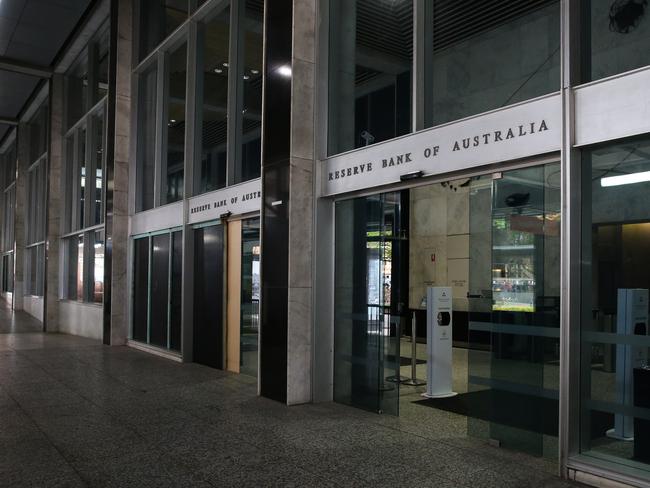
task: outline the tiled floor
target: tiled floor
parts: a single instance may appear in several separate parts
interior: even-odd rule
[[[372,414],[335,404],[305,405],[291,408],[256,396],[255,380],[192,364],[180,364],[124,347],[108,347],[83,339],[64,335],[14,332],[0,335],[0,486],[14,487],[141,486],[256,486],[313,486],[514,487],[574,487],[556,478],[553,463],[488,446],[462,437],[431,436],[429,431],[413,432],[413,426],[397,418]]]

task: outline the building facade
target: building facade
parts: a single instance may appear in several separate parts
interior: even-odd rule
[[[127,345],[177,361],[194,362],[258,378],[258,394],[289,404],[333,401],[443,429],[436,411],[462,416],[462,435],[557,462],[559,475],[599,486],[648,486],[650,478],[649,260],[650,218],[650,8],[644,0],[568,0],[496,1],[487,6],[447,0],[102,0],[93,3],[54,66],[52,76],[38,86],[16,125],[0,142],[1,233],[0,292],[16,308],[43,322],[44,330],[92,337],[109,345]],[[448,294],[442,310],[433,302],[438,292]]]

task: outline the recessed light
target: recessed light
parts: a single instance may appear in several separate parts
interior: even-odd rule
[[[616,186],[646,182],[650,182],[650,170],[645,172],[641,172],[617,176],[607,177],[601,178],[601,187],[609,187]]]
[[[223,69],[219,68],[215,68],[214,71],[215,73],[219,74],[223,73]]]
[[[243,75],[243,79],[245,80],[249,80],[250,78],[251,77],[247,75]]]
[[[255,75],[259,74],[259,70],[255,69],[252,69],[250,70],[251,74]]]
[[[229,65],[229,63],[228,62],[224,62],[222,65],[227,68]]]

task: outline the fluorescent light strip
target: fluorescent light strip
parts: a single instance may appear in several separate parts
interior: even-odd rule
[[[623,175],[610,177],[601,178],[601,187],[608,187],[624,185],[645,182],[650,182],[650,171],[645,171],[647,172],[642,172]]]

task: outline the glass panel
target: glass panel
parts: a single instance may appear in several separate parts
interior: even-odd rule
[[[488,178],[471,185],[469,196],[470,227],[469,244],[469,320],[468,391],[477,401],[469,403],[468,431],[471,435],[498,440],[503,447],[551,458],[557,458],[560,309],[560,167],[556,164],[505,172],[502,178],[492,181]]]
[[[46,102],[38,110],[36,114],[29,124],[29,145],[30,163],[34,162],[39,158],[47,151],[48,135],[48,106]]]
[[[170,343],[169,348],[180,352],[181,348],[182,301],[182,232],[178,231],[172,233],[172,256],[170,310],[170,335],[169,339]]]
[[[260,219],[255,219],[242,221],[242,236],[241,311],[240,352],[240,373],[257,377],[258,365],[259,304],[260,294]]]
[[[91,233],[93,237],[93,252],[92,271],[93,275],[91,295],[92,302],[97,303],[103,303],[104,289],[104,257],[105,253],[104,232],[102,229]]]
[[[584,0],[584,28],[583,81],[588,82],[634,69],[650,64],[650,52],[647,48],[650,44],[650,22],[648,18],[648,2],[644,0]]]
[[[140,4],[139,53],[139,61],[144,58],[170,34],[184,22],[188,17],[188,0],[141,0]]]
[[[161,347],[167,348],[168,344],[168,314],[169,292],[169,268],[170,234],[154,235],[152,239],[151,276],[151,296],[150,323],[150,333],[149,340],[151,344]]]
[[[84,50],[74,66],[66,74],[65,80],[66,94],[66,128],[72,127],[85,114],[88,109],[88,59],[87,52],[84,48]]]
[[[138,165],[137,186],[138,190],[136,204],[137,212],[154,208],[154,178],[156,131],[156,97],[157,69],[155,63],[139,77],[138,106],[138,137],[137,141],[138,153],[137,161]]]
[[[77,156],[78,160],[77,185],[79,195],[77,203],[77,217],[76,228],[80,229],[85,227],[85,208],[86,186],[87,163],[86,158],[86,129],[84,128],[78,131],[78,143]]]
[[[65,239],[63,242],[65,270],[65,280],[63,294],[62,298],[70,300],[76,300],[83,297],[78,295],[78,289],[79,285],[78,280],[81,281],[83,276],[83,236],[75,236]],[[81,271],[79,268],[79,260],[82,265]],[[78,245],[81,241],[81,246]]]
[[[390,139],[411,132],[411,112],[413,32],[413,0],[395,0],[388,2],[375,2],[371,0],[334,0],[330,2],[329,115],[329,154],[335,154]]]
[[[397,383],[391,383],[388,379],[399,377],[399,338],[403,315],[406,311],[405,294],[402,277],[404,260],[408,258],[406,235],[404,228],[403,215],[408,215],[408,206],[402,214],[402,194],[397,192],[336,203],[335,311],[334,348],[334,400],[373,411],[397,414],[399,410],[399,388]]]
[[[255,0],[247,0],[244,19],[240,24],[245,27],[242,39],[243,45],[241,49],[243,55],[239,62],[241,75],[239,91],[243,94],[241,136],[241,149],[235,169],[235,183],[249,180],[260,176],[261,162],[262,69],[263,63],[263,24],[264,18],[263,3]]]
[[[77,228],[76,223],[73,223],[73,209],[76,203],[74,200],[74,192],[72,186],[76,184],[75,171],[75,154],[74,133],[65,139],[65,182],[72,182],[72,184],[66,183],[71,187],[66,190],[62,196],[64,201],[65,217],[64,228],[66,232],[71,231]]]
[[[71,265],[76,266],[75,275],[76,295],[76,299],[80,300],[80,301],[84,299],[84,235],[79,235],[76,239],[72,238],[72,244],[77,246],[76,257],[76,261],[71,261]]]
[[[457,2],[453,0],[433,0],[433,44],[426,88],[427,96],[433,102],[428,102],[425,126],[429,127],[501,107],[556,91],[560,89],[560,2],[544,0],[514,3],[507,0],[499,0],[490,3],[490,7],[476,15],[476,4],[472,2]]]
[[[94,130],[93,143],[94,147],[93,152],[95,171],[95,178],[93,192],[93,212],[91,225],[100,224],[103,220],[103,207],[102,203],[103,187],[104,161],[104,150],[105,136],[104,115],[103,113],[93,117],[93,126]]]
[[[582,243],[581,366],[581,452],[594,458],[597,463],[614,463],[614,468],[631,475],[650,478],[650,369],[648,365],[649,338],[648,332],[650,265],[647,255],[650,244],[650,140],[644,139],[584,151],[582,171]]]
[[[133,340],[143,342],[147,342],[149,299],[149,238],[140,238],[134,240],[134,269],[133,274],[134,278],[133,285],[134,290],[133,295],[133,312],[132,335]]]
[[[201,137],[200,166],[194,173],[198,176],[194,186],[195,194],[203,193],[221,188],[226,185],[226,159],[228,95],[229,47],[229,27],[230,7],[202,26],[199,31],[199,64],[202,74],[202,83],[197,93],[197,111],[200,117],[199,125]]]
[[[185,43],[169,55],[169,73],[167,81],[168,86],[167,115],[166,183],[166,188],[161,196],[161,204],[176,202],[183,198],[185,128],[186,85],[187,73],[187,47]]]
[[[98,101],[108,93],[108,72],[109,50],[109,32],[107,28],[105,33],[101,38],[97,46],[98,54],[97,58],[98,66],[98,83],[96,89],[96,100]]]

